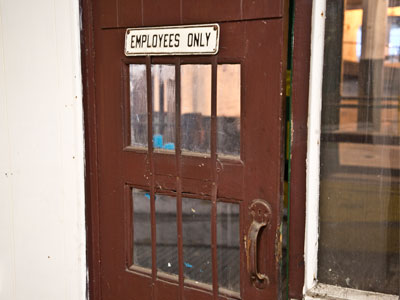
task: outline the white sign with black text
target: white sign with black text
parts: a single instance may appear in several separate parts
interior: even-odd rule
[[[218,53],[219,39],[219,24],[208,24],[206,25],[192,25],[160,27],[138,28],[127,28],[125,38],[125,55],[128,56],[178,55],[214,55]]]

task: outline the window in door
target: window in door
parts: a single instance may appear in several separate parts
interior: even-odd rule
[[[175,190],[155,192],[156,254],[156,268],[158,276],[178,281],[179,269],[177,229],[177,220],[182,219],[182,234],[183,276],[188,284],[206,284],[210,290],[213,282],[211,232],[211,202],[208,196],[198,198],[193,195],[182,197],[181,217],[177,218],[177,199]],[[163,64],[152,64],[150,69],[152,102],[150,115],[147,101],[146,68],[146,64],[129,64],[130,131],[131,145],[135,149],[148,150],[148,133],[147,128],[150,117],[152,126],[152,143],[154,153],[175,155],[177,110],[175,89],[176,85],[175,65]],[[180,68],[181,82],[179,116],[181,149],[183,155],[210,157],[211,127],[211,64],[182,64]],[[240,159],[240,135],[241,99],[240,64],[218,64],[217,67],[216,144],[216,151],[219,158],[233,161]],[[216,226],[217,232],[217,271],[220,290],[236,296],[240,294],[240,210],[239,203],[233,199],[222,199],[217,202]],[[132,221],[132,257],[130,269],[136,272],[151,274],[153,260],[152,255],[151,190],[129,187],[131,191]]]

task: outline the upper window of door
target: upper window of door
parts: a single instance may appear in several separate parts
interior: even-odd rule
[[[400,88],[400,34],[400,2],[392,0],[382,0],[346,1],[326,0],[325,40],[322,73],[322,107],[320,128],[319,227],[317,270],[317,281],[324,284],[386,294],[399,294],[400,222]],[[311,85],[310,89],[318,89],[316,85]],[[308,147],[319,147],[311,143]]]
[[[175,133],[176,120],[175,85],[175,65],[155,64],[151,66],[151,81],[152,93],[151,114],[149,115],[148,111],[146,77],[146,66],[142,64],[130,64],[129,68],[130,106],[130,147],[148,149],[148,117],[152,117],[152,143],[154,152],[174,153],[175,149],[176,138]],[[212,111],[211,86],[211,64],[186,64],[181,66],[180,115],[180,136],[182,153],[188,155],[204,155],[208,157],[211,151],[211,137],[212,133],[211,126]],[[240,156],[241,99],[240,64],[219,64],[217,68],[217,104],[216,108],[217,126],[216,138],[217,142],[217,152],[219,157],[237,160]]]

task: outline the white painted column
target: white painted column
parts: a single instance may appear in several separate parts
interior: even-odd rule
[[[84,214],[84,152],[81,73],[80,68],[80,41],[79,0],[62,0],[58,1],[44,0],[0,0],[0,209],[0,299],[9,300],[84,300],[86,291],[85,225]]]

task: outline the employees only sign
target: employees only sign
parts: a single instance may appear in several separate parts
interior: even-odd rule
[[[127,29],[125,37],[125,56],[131,56],[166,55],[214,55],[218,53],[219,39],[219,24],[209,24],[207,25],[173,26],[165,27],[137,28],[131,28]]]

